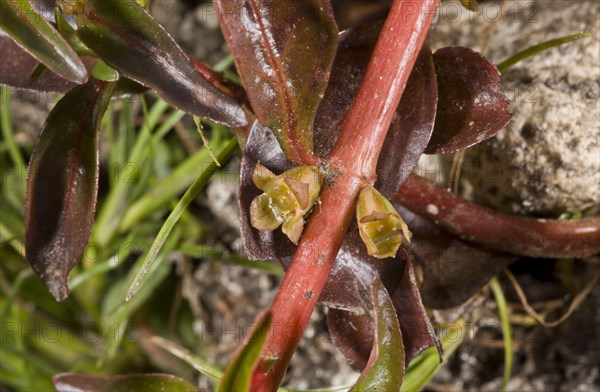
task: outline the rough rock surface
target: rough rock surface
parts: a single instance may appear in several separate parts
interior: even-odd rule
[[[584,31],[593,33],[590,37],[549,50],[517,64],[502,76],[503,89],[512,102],[513,121],[497,137],[475,148],[468,150],[461,177],[473,183],[473,197],[478,201],[507,212],[554,215],[567,211],[580,211],[600,202],[600,55],[600,3],[592,1],[508,1],[501,10],[500,3],[485,3],[477,14],[458,9],[452,1],[442,7],[440,22],[434,36],[434,45],[461,44],[481,51],[488,35],[495,27],[496,31],[488,45],[487,56],[496,63],[523,49],[546,40]]]

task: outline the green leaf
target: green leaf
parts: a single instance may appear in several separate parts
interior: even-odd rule
[[[34,11],[28,0],[2,0],[1,4],[0,27],[13,37],[16,42],[34,57],[58,75],[70,81],[80,84],[87,82],[88,76],[86,69],[76,53],[54,28],[41,15]]]
[[[378,391],[399,391],[402,383],[404,372],[405,355],[399,323],[393,303],[385,287],[377,276],[373,281],[371,287],[371,298],[373,306],[375,325],[375,334],[370,358],[357,383],[352,387],[351,391],[359,392]]]
[[[62,36],[80,56],[94,56],[94,53],[82,43],[77,35],[76,31],[66,19],[61,11],[59,7],[56,7],[54,12],[56,23],[58,30]]]
[[[269,310],[260,317],[248,340],[235,355],[225,370],[224,374],[218,389],[219,392],[241,391],[245,391],[249,390],[253,370],[258,360],[264,343],[268,335],[271,321],[271,314]]]
[[[100,59],[94,66],[92,70],[92,75],[97,79],[109,82],[114,82],[119,80],[119,73],[113,68],[109,66]]]
[[[164,29],[145,9],[133,0],[108,1],[104,0],[90,0],[71,10],[76,13],[77,33],[81,41],[109,65],[124,75],[156,91],[164,99],[175,106],[194,115],[211,119],[229,126],[243,126],[247,122],[244,111],[234,99],[217,89],[198,72],[189,58],[170,35]]]
[[[307,0],[298,2],[259,0],[217,0],[215,4],[223,32],[231,50],[254,112],[262,125],[272,129],[287,157],[298,165],[315,163],[312,156],[313,142],[313,123],[317,109],[328,83],[330,70],[336,53],[338,29],[328,0]]]
[[[77,391],[104,392],[124,391],[135,392],[159,392],[166,391],[189,392],[196,392],[197,388],[188,382],[178,377],[172,375],[155,373],[119,375],[113,376],[97,376],[69,373],[63,373],[55,376],[52,379],[54,386],[58,392]]]
[[[92,79],[87,84],[75,88],[65,95],[57,104],[47,118],[29,163],[26,188],[25,220],[26,232],[26,250],[27,258],[33,270],[46,285],[57,300],[62,300],[68,296],[67,277],[69,272],[78,261],[87,243],[93,221],[97,195],[99,170],[99,129],[101,119],[107,107],[114,88],[114,84]]]

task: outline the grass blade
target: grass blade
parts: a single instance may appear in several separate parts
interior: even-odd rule
[[[490,282],[490,286],[495,298],[498,307],[502,330],[504,345],[505,362],[504,373],[504,377],[502,385],[502,391],[505,392],[512,373],[513,357],[512,332],[509,317],[509,313],[505,297],[502,289],[497,278],[495,276]]]
[[[208,181],[218,168],[216,164],[214,162],[205,169],[188,189],[179,201],[161,228],[152,245],[143,264],[137,273],[126,295],[126,301],[130,301],[138,290],[142,281],[152,266],[160,249],[184,211]],[[225,162],[232,156],[238,147],[237,139],[232,138],[218,155],[217,157],[219,161]]]
[[[583,38],[591,36],[591,33],[587,32],[575,34],[551,40],[532,46],[522,51],[517,53],[496,65],[499,71],[503,73],[517,63],[527,58],[551,48]]]

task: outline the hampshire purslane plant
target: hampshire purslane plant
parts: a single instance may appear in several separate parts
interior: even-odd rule
[[[492,137],[510,121],[509,102],[500,89],[500,71],[484,57],[468,48],[452,46],[432,52],[426,40],[438,6],[438,0],[394,1],[384,21],[370,21],[339,32],[330,1],[215,0],[214,6],[244,88],[240,88],[207,66],[189,57],[147,11],[144,0],[74,0],[53,1],[2,0],[0,47],[3,53],[1,82],[12,87],[66,93],[47,118],[29,163],[25,209],[26,255],[32,269],[59,302],[68,296],[68,274],[80,259],[91,232],[98,190],[100,122],[111,99],[151,89],[168,103],[192,115],[232,128],[243,153],[239,194],[242,240],[248,258],[279,261],[287,271],[271,308],[261,315],[252,339],[240,349],[222,376],[220,390],[276,391],[317,302],[328,305],[328,327],[334,342],[355,370],[363,371],[353,390],[400,390],[405,367],[423,350],[434,345],[442,356],[442,347],[434,333],[420,295],[430,308],[453,307],[468,299],[517,256],[554,257],[586,256],[600,251],[600,219],[596,217],[573,221],[558,221],[509,216],[477,206],[411,173],[422,153],[453,153]],[[126,300],[132,300],[156,268],[157,256],[186,206],[217,168],[216,163],[193,183],[158,234],[128,291]],[[95,390],[175,382],[181,390],[194,388],[163,374],[104,379],[65,373],[54,379],[59,391],[86,384]],[[412,260],[420,261],[425,275],[420,293]],[[236,151],[234,139],[216,157],[222,163]],[[477,256],[478,267],[453,257],[465,253]],[[119,223],[107,218],[99,220],[119,231]]]

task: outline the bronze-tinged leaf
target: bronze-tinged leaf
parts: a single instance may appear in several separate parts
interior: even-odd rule
[[[19,45],[4,31],[0,29],[0,53],[2,53],[2,58],[0,61],[0,84],[22,89],[41,91],[64,93],[76,86],[77,84],[67,80],[48,70],[44,71],[38,78],[32,80],[31,76],[36,68],[41,64],[37,60]]]
[[[81,41],[109,65],[124,75],[154,90],[168,102],[185,111],[233,127],[246,125],[247,120],[241,105],[232,98],[215,87],[198,72],[190,59],[172,38],[145,9],[133,0],[90,0],[85,2],[81,9],[75,8],[78,29],[77,33]]]
[[[68,296],[67,277],[69,272],[78,261],[87,243],[93,220],[97,196],[98,178],[98,134],[101,119],[106,109],[114,88],[114,84],[92,79],[86,84],[75,88],[65,95],[56,105],[46,120],[30,160],[27,177],[25,214],[26,236],[26,254],[31,267],[57,300],[62,300]]]
[[[87,71],[77,54],[52,25],[32,8],[29,0],[5,0],[1,2],[0,27],[5,31],[22,47],[29,53],[48,68],[65,79],[78,84],[85,83],[88,77]]]
[[[413,240],[410,246],[410,250],[416,261],[421,265],[423,272],[423,283],[421,287],[421,292],[424,304],[428,307],[436,309],[445,309],[458,306],[465,302],[478,291],[488,284],[489,280],[509,264],[518,258],[514,255],[487,249],[475,244],[468,243],[439,228],[434,224],[400,206],[396,206],[413,232]]]
[[[370,291],[373,309],[374,329],[373,347],[367,364],[356,383],[350,390],[360,392],[377,391],[399,391],[401,386],[405,368],[405,355],[402,335],[395,308],[387,291],[380,279],[376,277],[373,281]]]
[[[368,314],[371,305],[368,301],[368,282],[378,276],[384,283],[391,297],[397,312],[403,337],[407,364],[424,349],[435,345],[440,350],[439,342],[421,301],[410,257],[401,249],[395,260],[379,260],[369,256],[360,246],[358,235],[354,234],[356,228],[351,228],[330,275],[328,282],[320,298],[320,302],[330,307],[328,315],[329,332],[335,345],[344,355],[354,370],[361,371],[367,363],[371,346],[372,322]]]
[[[254,112],[262,125],[272,129],[286,155],[297,164],[313,164],[313,121],[320,101],[327,86],[330,70],[336,53],[338,32],[330,5],[328,0],[282,1],[260,0],[215,0],[215,5],[226,40],[231,50]]]
[[[498,69],[482,55],[468,48],[456,46],[451,46],[436,51],[433,56],[437,77],[439,96],[436,121],[433,134],[425,152],[429,154],[440,153],[452,153],[466,148],[494,136],[508,123],[511,117],[509,110],[509,101],[500,89],[500,81]]]
[[[437,84],[431,51],[426,44],[419,54],[391,125],[378,161],[377,174],[380,180],[375,187],[390,199],[415,167],[418,159],[429,142],[433,129],[436,114],[437,96]],[[315,153],[320,156],[326,156],[336,141],[344,119],[351,105],[369,61],[383,23],[374,22],[347,30],[340,34],[340,43],[327,90],[319,108],[315,122]]]
[[[406,264],[406,268],[400,282],[391,297],[398,314],[400,325],[402,331],[404,342],[406,361],[407,366],[412,359],[431,346],[435,346],[439,354],[440,360],[443,358],[443,348],[436,334],[430,321],[422,301],[414,270],[413,264],[410,257]]]
[[[70,392],[74,391],[87,392],[159,392],[166,391],[189,392],[196,392],[198,388],[181,378],[168,374],[153,373],[133,374],[110,376],[96,376],[71,373],[62,373],[51,378],[54,386],[58,392]]]

